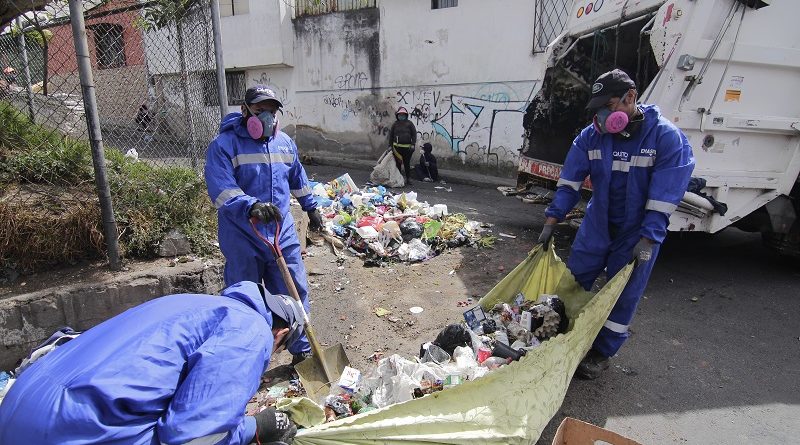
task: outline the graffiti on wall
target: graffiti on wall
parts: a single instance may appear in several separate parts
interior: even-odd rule
[[[352,118],[357,118],[364,116],[373,122],[380,123],[384,118],[388,118],[390,114],[387,110],[381,110],[378,106],[368,104],[366,100],[345,98],[342,94],[331,93],[323,96],[323,104],[339,112],[342,120],[346,121]]]
[[[369,79],[366,73],[362,72],[358,72],[354,73],[350,72],[338,76],[335,78],[334,83],[337,89],[341,90],[346,89],[364,89]]]
[[[509,132],[522,134],[522,118],[527,106],[528,101],[506,100],[488,100],[475,97],[450,95],[450,107],[445,114],[431,121],[432,128],[449,144],[452,151],[464,160],[471,155],[478,154],[485,157],[487,162],[493,162],[499,165],[500,159],[497,148],[493,144],[497,145],[496,133],[501,133],[501,137],[508,140]],[[504,155],[508,155],[508,150],[503,149]]]
[[[346,91],[333,91],[322,97],[324,107],[334,112],[336,117],[344,121],[354,120],[362,127],[368,127],[370,136],[380,139],[386,137],[395,120],[394,113],[400,107],[406,108],[417,130],[419,143],[430,142],[440,150],[445,147],[464,162],[502,166],[514,166],[518,160],[518,149],[522,139],[522,119],[531,95],[519,96],[513,88],[503,83],[483,84],[469,94],[447,94],[444,90],[432,88],[388,90],[383,96],[361,95]],[[532,80],[530,87],[532,93],[535,89],[537,82]]]

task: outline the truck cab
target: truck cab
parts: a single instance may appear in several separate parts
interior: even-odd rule
[[[527,108],[523,122],[525,130],[519,166],[518,189],[532,184],[554,189],[572,140],[592,120],[584,108],[590,94],[590,87],[597,76],[616,67],[626,71],[637,84],[640,102],[658,105],[663,115],[685,133],[693,148],[696,164],[693,176],[705,181],[705,187],[687,191],[679,208],[671,216],[669,230],[716,233],[729,226],[762,233],[766,244],[782,253],[800,256],[800,114],[800,27],[794,23],[800,14],[800,2],[789,0],[577,0],[572,3],[571,15],[564,32],[550,43],[543,54],[547,61],[541,87]],[[584,185],[587,196],[591,193],[590,177]],[[728,208],[712,204],[714,200]]]

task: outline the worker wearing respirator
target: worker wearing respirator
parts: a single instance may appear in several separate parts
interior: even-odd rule
[[[628,336],[628,329],[665,236],[671,212],[675,210],[685,191],[695,164],[691,147],[685,135],[661,114],[657,106],[637,104],[637,87],[623,70],[616,69],[602,75],[595,81],[587,108],[594,113],[593,122],[576,137],[566,159],[552,204],[546,210],[546,222],[539,239],[547,249],[556,223],[563,220],[580,199],[580,190],[586,178],[591,177],[592,197],[587,207],[585,217],[574,241],[567,265],[579,283],[588,291],[604,268],[609,280],[634,258],[638,264],[587,356],[581,362],[576,372],[577,377],[595,379],[609,366],[608,359],[616,354]]]
[[[261,223],[256,228],[268,239],[273,239],[277,223],[281,226],[280,247],[305,308],[308,312],[308,285],[299,242],[290,210],[290,197],[294,196],[309,215],[311,230],[318,231],[322,229],[322,220],[305,171],[300,162],[295,142],[280,129],[277,114],[282,106],[274,91],[266,86],[256,85],[247,90],[241,112],[228,114],[221,123],[219,134],[209,145],[205,169],[205,177],[210,198],[217,208],[219,226],[218,235],[220,248],[226,259],[224,278],[227,286],[240,281],[263,282],[271,294],[289,294],[273,254],[253,232],[249,219],[255,216]],[[307,337],[303,336],[287,348],[295,357],[294,364],[310,353]]]

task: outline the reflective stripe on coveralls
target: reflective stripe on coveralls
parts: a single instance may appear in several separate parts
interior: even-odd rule
[[[546,211],[546,215],[561,221],[580,199],[580,187],[588,175],[592,179],[593,193],[571,251],[567,264],[579,283],[588,290],[603,269],[609,280],[630,261],[634,246],[643,236],[655,242],[651,259],[636,268],[608,318],[610,323],[601,329],[593,348],[604,356],[613,356],[628,337],[627,329],[622,329],[630,324],[665,236],[670,212],[674,211],[683,196],[694,166],[694,160],[688,140],[676,127],[662,116],[655,105],[642,106],[644,119],[640,128],[632,137],[637,146],[629,161],[613,160],[615,135],[603,135],[596,132],[593,125],[587,126],[575,140],[567,156],[553,201]],[[618,215],[623,222],[619,227],[609,228],[609,197],[611,193],[625,193],[625,215]],[[610,190],[611,174],[615,172],[627,172],[627,183],[624,191]]]
[[[220,247],[226,259],[224,278],[227,285],[241,281],[262,282],[271,293],[288,293],[272,254],[254,234],[249,224],[249,209],[257,202],[271,202],[279,209],[283,219],[281,236],[279,242],[288,266],[304,305],[308,309],[308,285],[299,242],[290,210],[290,200],[293,195],[307,212],[317,208],[307,176],[300,162],[295,143],[288,135],[281,131],[266,140],[255,140],[248,134],[240,113],[232,113],[223,118],[218,136],[209,144],[205,173],[209,196],[218,208],[218,235]],[[287,348],[293,355],[311,349],[304,335],[299,341]],[[275,229],[274,224],[259,224],[258,229],[262,235],[271,239]]]

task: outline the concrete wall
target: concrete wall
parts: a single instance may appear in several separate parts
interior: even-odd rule
[[[387,146],[387,135],[398,106],[405,106],[412,114],[412,120],[417,127],[419,144],[430,141],[443,167],[511,173],[515,170],[522,141],[522,117],[529,98],[538,89],[542,60],[532,54],[534,25],[534,1],[512,0],[500,3],[477,0],[461,0],[457,7],[431,10],[429,0],[379,1],[377,8],[301,17],[293,20],[279,9],[268,16],[281,21],[273,26],[284,30],[278,46],[283,48],[289,40],[294,41],[294,58],[286,57],[276,64],[264,66],[266,55],[254,55],[262,50],[274,60],[277,49],[268,49],[269,45],[241,39],[245,31],[227,32],[232,22],[245,20],[237,17],[222,18],[226,68],[246,69],[248,83],[270,83],[285,99],[285,112],[280,122],[294,134],[302,151],[314,155],[369,159],[376,159]],[[227,56],[237,44],[242,44],[253,57]],[[257,2],[251,2],[251,16],[258,13],[252,8]],[[287,23],[293,25],[286,36]]]
[[[227,68],[234,68],[277,65],[293,65],[293,40],[291,34],[291,13],[289,3],[281,0],[250,0],[248,14],[223,17],[221,21],[223,40],[223,51]]]
[[[160,268],[145,272],[121,274],[109,282],[64,286],[15,296],[0,301],[0,370],[13,370],[19,360],[26,356],[30,350],[65,325],[81,331],[94,326],[130,308],[160,296],[178,293],[204,293],[217,294],[222,288],[221,267],[218,263],[207,268],[202,262],[178,263],[175,268]]]
[[[94,70],[94,75],[96,94],[101,125],[109,124],[136,127],[134,120],[140,104],[147,99],[147,78],[144,64],[110,69]],[[50,94],[61,93],[81,97],[81,89],[79,76],[77,72],[70,72],[50,76]]]

